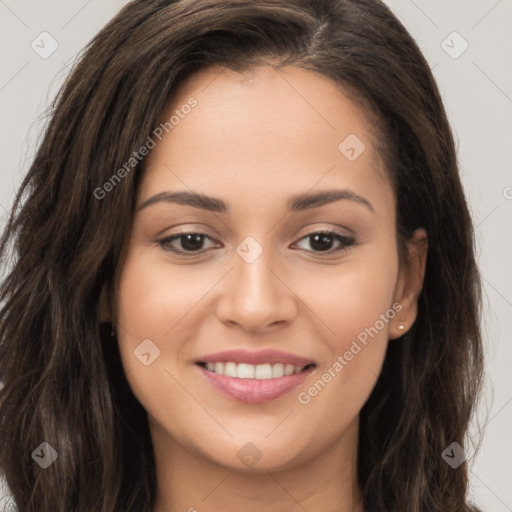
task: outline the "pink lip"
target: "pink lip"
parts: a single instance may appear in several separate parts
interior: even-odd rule
[[[257,352],[246,350],[234,349],[211,354],[197,359],[197,362],[209,363],[222,362],[227,362],[244,363],[256,365],[261,364],[275,364],[279,363],[286,364],[290,364],[294,366],[305,366],[316,363],[312,360],[309,360],[295,355],[280,351],[268,349]]]
[[[314,367],[310,367],[297,374],[270,379],[261,380],[257,379],[243,379],[231,377],[227,377],[208,370],[202,366],[196,364],[196,366],[216,389],[225,396],[242,402],[254,404],[268,402],[278,398],[287,393],[298,386],[314,371]],[[225,361],[234,361],[232,358]]]

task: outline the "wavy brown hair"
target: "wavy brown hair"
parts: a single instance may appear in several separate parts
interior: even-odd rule
[[[465,512],[477,510],[467,503],[468,469],[466,462],[454,470],[440,455],[454,440],[463,446],[482,382],[482,351],[480,329],[480,280],[475,262],[473,228],[460,180],[453,136],[435,80],[415,41],[388,8],[378,0],[265,0],[256,2],[228,0],[135,0],[124,7],[90,42],[51,106],[49,123],[29,171],[21,185],[0,242],[0,259],[9,269],[0,286],[0,467],[20,512],[151,512],[156,488],[153,453],[146,412],[130,391],[109,326],[100,322],[100,299],[103,288],[113,305],[123,248],[130,230],[143,160],[100,201],[94,194],[146,141],[181,83],[197,71],[217,64],[241,72],[259,65],[292,66],[315,71],[333,80],[376,121],[378,145],[397,196],[397,234],[401,249],[416,228],[425,227],[429,237],[429,252],[417,320],[407,334],[389,346],[383,370],[360,416],[358,476],[367,512]],[[44,440],[58,451],[58,460],[45,470],[36,465],[30,455]]]

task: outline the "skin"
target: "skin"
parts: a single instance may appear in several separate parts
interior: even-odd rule
[[[158,486],[155,512],[201,511],[363,511],[356,475],[359,412],[373,389],[389,342],[403,335],[415,321],[426,256],[425,231],[418,230],[408,245],[409,259],[399,265],[396,234],[396,200],[389,178],[372,144],[371,121],[331,80],[316,73],[291,67],[277,70],[264,66],[241,74],[222,68],[211,68],[189,78],[162,115],[163,122],[192,96],[199,102],[148,154],[137,198],[137,209],[120,274],[114,317],[123,365],[132,391],[147,411],[155,452]],[[274,401],[249,405],[223,396],[202,376],[194,362],[201,356],[234,347],[255,351],[273,348],[314,360],[318,366],[302,385]],[[298,393],[306,391],[344,354],[362,331],[372,325],[397,302],[402,308],[307,405],[298,401]],[[219,198],[229,205],[229,213],[210,212],[199,208],[161,201],[139,210],[147,199],[164,191],[191,191]],[[290,195],[348,188],[371,204],[345,199],[297,212],[288,212],[287,201]],[[190,248],[182,238],[161,247],[156,240],[183,232],[207,234],[199,255],[181,256],[170,251]],[[356,244],[346,247],[333,238],[330,250],[321,251],[307,235],[329,230],[354,239]],[[337,147],[350,134],[356,134],[367,148],[352,162]],[[248,235],[255,239],[264,252],[250,264],[235,251]],[[148,367],[133,354],[143,339],[150,339],[161,353]],[[250,441],[262,457],[253,465],[245,465],[236,455]]]

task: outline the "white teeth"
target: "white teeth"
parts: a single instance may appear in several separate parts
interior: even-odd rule
[[[254,379],[255,373],[255,366],[250,364],[240,363],[239,365],[238,363],[237,374],[238,378],[245,379]]]
[[[231,377],[238,377],[237,366],[234,362],[226,362],[224,366],[224,370],[223,374],[226,376]]]
[[[245,363],[225,362],[226,363],[217,362],[215,363],[206,363],[206,369],[212,372],[229,377],[234,377],[242,379],[251,379],[266,380],[274,378],[279,378],[296,374],[301,372],[306,367],[280,363],[272,364],[266,364],[254,365]]]
[[[272,378],[276,378],[283,377],[284,375],[284,365],[281,363],[277,363],[272,366]]]
[[[257,365],[255,368],[255,378],[260,380],[273,378],[272,377],[272,369],[270,364],[260,364],[262,365]]]

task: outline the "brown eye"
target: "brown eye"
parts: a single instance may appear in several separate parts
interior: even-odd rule
[[[323,231],[319,232],[311,233],[302,238],[301,241],[305,240],[309,240],[309,242],[311,249],[305,249],[314,252],[324,252],[333,253],[341,251],[356,243],[354,239],[340,234],[333,231]],[[331,249],[338,243],[338,248],[333,250]]]
[[[211,240],[210,236],[200,233],[183,233],[181,234],[175,235],[158,240],[157,242],[164,250],[181,254],[194,254],[205,252],[203,246],[206,239]],[[176,248],[176,245],[180,245],[181,247]]]

